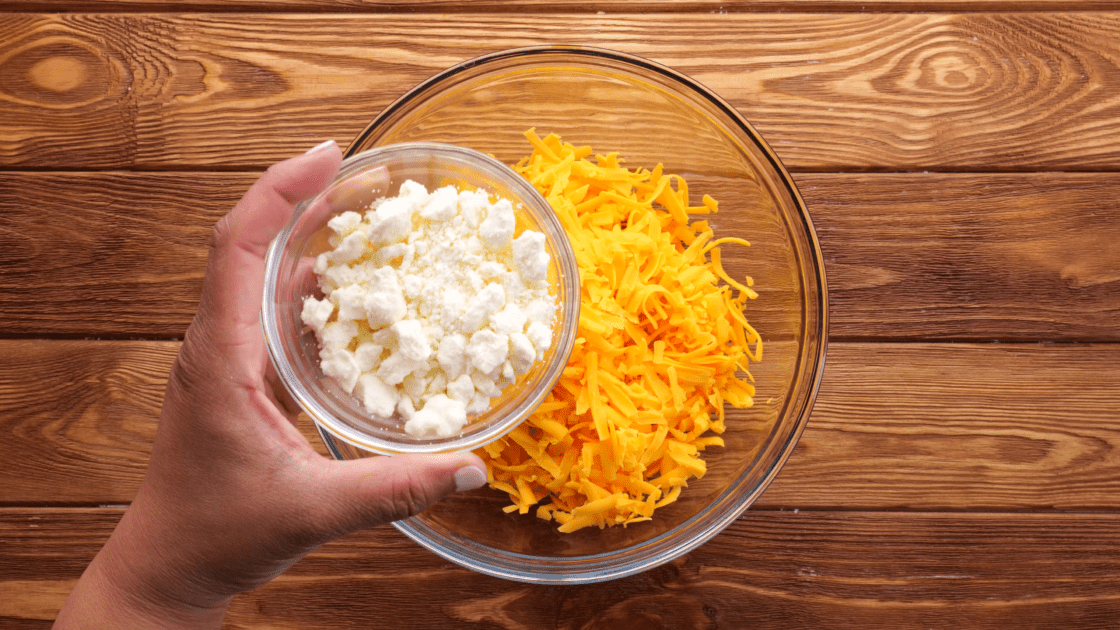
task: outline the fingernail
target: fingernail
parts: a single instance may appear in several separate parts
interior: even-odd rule
[[[485,485],[487,481],[485,472],[476,466],[466,466],[454,472],[454,478],[457,492],[476,489]]]
[[[319,144],[307,151],[305,154],[312,154],[327,148],[335,144],[335,140],[331,139]]]

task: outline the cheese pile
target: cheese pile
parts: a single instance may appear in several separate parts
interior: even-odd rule
[[[470,416],[485,413],[494,398],[542,359],[550,345],[557,298],[549,293],[548,272],[550,261],[543,233],[525,229],[515,238],[516,217],[513,205],[506,199],[491,200],[487,193],[445,186],[430,192],[421,184],[410,180],[401,184],[398,196],[376,200],[363,216],[351,210],[329,220],[331,250],[317,256],[314,269],[324,298],[306,297],[301,320],[316,332],[320,347],[320,368],[345,391],[358,397],[372,416],[387,419],[399,414],[406,432],[418,438],[452,437],[461,431]]]
[[[717,202],[705,194],[700,206],[691,206],[686,182],[680,176],[663,174],[662,168],[628,170],[616,153],[588,160],[592,148],[572,146],[553,134],[541,140],[531,129],[525,134],[535,150],[515,168],[545,196],[566,230],[576,254],[581,280],[581,307],[576,346],[558,384],[531,417],[506,436],[478,451],[487,464],[490,486],[508,493],[513,503],[505,511],[527,513],[535,504],[537,517],[558,522],[560,532],[650,520],[655,509],[675,501],[690,479],[704,476],[707,467],[700,454],[709,446],[723,446],[724,402],[740,408],[751,406],[754,392],[747,369],[750,361],[761,361],[762,341],[743,315],[746,300],[757,297],[749,277],[742,285],[721,268],[719,244],[750,244],[738,238],[715,239],[707,221],[690,222],[689,216],[717,212]]]

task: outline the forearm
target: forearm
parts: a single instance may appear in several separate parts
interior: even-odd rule
[[[146,539],[138,537],[134,515],[126,515],[106,544],[87,568],[58,615],[54,627],[58,630],[94,628],[131,629],[165,628],[170,630],[220,628],[229,603],[228,599],[204,607],[187,601],[169,576],[174,573],[167,567],[159,567],[159,556],[151,554]]]

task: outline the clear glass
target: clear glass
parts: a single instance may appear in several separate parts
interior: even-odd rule
[[[512,429],[541,403],[561,375],[574,345],[578,320],[580,288],[574,253],[557,217],[542,196],[513,170],[490,157],[468,148],[425,142],[409,142],[370,150],[345,158],[336,181],[321,194],[297,207],[290,223],[271,244],[267,255],[262,324],[272,361],[284,385],[325,435],[333,436],[332,445],[347,452],[388,454],[468,450],[481,447]],[[539,362],[494,400],[487,412],[471,419],[459,434],[448,438],[417,438],[405,433],[401,417],[382,420],[366,412],[357,397],[345,392],[319,369],[318,343],[314,332],[300,321],[304,299],[319,290],[311,268],[316,255],[329,250],[327,220],[349,209],[361,213],[377,198],[397,195],[402,182],[414,180],[432,190],[450,184],[463,188],[480,189],[513,202],[518,220],[517,233],[530,228],[544,233],[550,258],[549,281],[560,306],[553,331],[554,342]]]
[[[740,236],[752,246],[724,245],[723,263],[732,277],[753,276],[759,297],[747,305],[746,315],[764,339],[764,356],[752,371],[758,388],[752,409],[727,409],[726,447],[705,450],[708,471],[702,480],[691,480],[678,501],[656,511],[652,521],[601,530],[589,528],[565,535],[535,516],[503,513],[508,497],[489,488],[454,496],[395,526],[418,543],[451,561],[490,575],[536,583],[582,583],[622,577],[665,563],[699,546],[736,519],[767,487],[788,457],[807,421],[823,370],[827,332],[827,293],[821,254],[809,216],[790,176],[756,131],[727,103],[688,77],[644,59],[599,49],[538,47],[500,52],[459,64],[426,81],[384,110],[351,145],[349,153],[398,142],[437,141],[470,147],[512,164],[532,151],[522,132],[533,126],[541,136],[554,131],[575,145],[591,145],[597,153],[619,152],[630,167],[664,164],[665,172],[683,175],[696,199],[705,192],[719,201],[720,213],[707,217],[717,236]],[[362,455],[324,436],[336,456],[349,458]]]

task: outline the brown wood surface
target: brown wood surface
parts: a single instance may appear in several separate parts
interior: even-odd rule
[[[1120,341],[1120,213],[1114,212],[1120,195],[1120,173],[916,174],[801,174],[795,177],[818,230],[829,280],[832,340]],[[181,338],[196,308],[211,225],[235,203],[256,177],[251,173],[0,173],[0,263],[11,269],[0,278],[0,330],[9,336],[33,336]],[[728,233],[751,234],[750,226],[737,224],[730,209],[722,217]]]
[[[7,335],[38,336],[181,338],[197,307],[212,225],[234,205],[256,177],[251,174],[0,173],[0,262],[6,271],[0,279],[0,329]]]
[[[581,43],[643,55],[688,74],[726,99],[757,126],[787,165],[797,171],[876,170],[1028,171],[1033,170],[1115,170],[1120,162],[1120,16],[1114,13],[908,14],[894,13],[786,14],[580,14],[560,16],[509,14],[422,15],[214,14],[0,15],[0,129],[0,166],[12,168],[257,169],[329,138],[352,139],[376,113],[412,86],[451,65],[486,52],[525,45]]]
[[[990,511],[1120,510],[1120,369],[1120,344],[1006,345],[833,343],[812,419],[784,471],[757,503],[759,508]],[[179,345],[174,342],[0,340],[0,462],[0,505],[99,505],[131,502],[143,474],[167,373]],[[313,428],[305,423],[303,432],[321,449]]]
[[[831,343],[817,404],[797,448],[768,491],[727,530],[686,557],[643,574],[596,586],[533,586],[482,576],[442,560],[385,526],[329,543],[267,586],[236,598],[226,628],[358,627],[504,629],[899,628],[1115,628],[1120,617],[1120,185],[1120,0],[730,0],[511,0],[74,0],[0,1],[0,629],[49,628],[54,614],[135,493],[148,460],[167,373],[197,302],[210,228],[266,166],[332,137],[345,146],[383,107],[418,83],[455,63],[502,48],[540,44],[576,44],[618,49],[663,63],[709,86],[751,121],[793,173],[817,228],[830,286]]]
[[[910,628],[1105,628],[1120,615],[1120,560],[1114,550],[1120,543],[1120,516],[1113,514],[965,514],[751,511],[699,550],[658,569],[605,584],[553,587],[519,584],[476,574],[429,554],[417,554],[413,543],[388,526],[355,534],[324,546],[267,586],[234,599],[225,627],[290,629],[356,627],[374,611],[390,611],[393,628],[672,630],[723,628],[856,628],[863,630]],[[121,510],[0,509],[0,623],[6,628],[46,628],[80,573],[119,518]],[[875,547],[875,563],[867,562],[868,545]],[[417,593],[440,594],[435,600]]]
[[[668,12],[715,13],[764,12],[951,11],[955,12],[998,11],[1012,12],[1078,10],[1116,10],[1120,5],[1116,0],[928,0],[729,0],[722,1],[704,0],[237,0],[0,0],[0,11],[85,12],[171,11],[208,12],[314,12],[377,13],[396,12],[419,13],[523,13],[556,12],[573,13]]]

